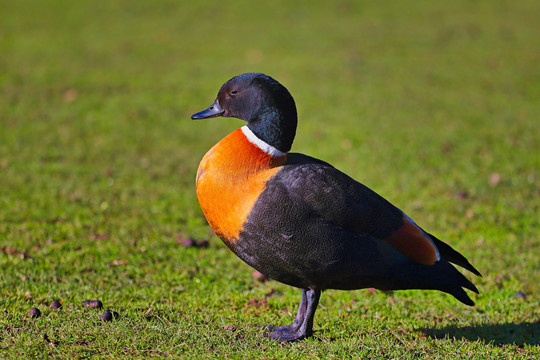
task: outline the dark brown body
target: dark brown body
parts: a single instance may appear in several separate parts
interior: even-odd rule
[[[476,288],[443,257],[438,260],[431,258],[431,265],[425,265],[406,256],[387,240],[404,228],[404,213],[368,188],[326,163],[301,154],[290,153],[281,161],[270,161],[251,143],[237,139],[244,135],[237,130],[214,147],[201,163],[198,179],[198,193],[202,208],[211,226],[233,252],[251,266],[271,278],[298,288],[351,290],[372,287],[385,290],[414,289],[436,289],[450,293],[469,305],[473,304],[461,287]],[[241,161],[242,171],[234,170],[239,152],[250,155],[256,162]],[[208,182],[213,173],[226,177],[227,181]],[[215,203],[224,208],[219,211],[212,211]],[[230,223],[241,225],[233,229]],[[230,146],[232,137],[236,146]],[[415,246],[411,243],[402,246]]]
[[[331,289],[351,290],[370,287],[386,290],[413,289],[434,289],[449,293],[468,306],[474,304],[463,288],[478,292],[475,286],[450,263],[459,265],[478,275],[478,271],[464,257],[449,246],[423,230],[399,209],[371,190],[325,162],[301,154],[289,153],[296,130],[296,108],[293,99],[285,88],[275,80],[263,74],[247,73],[233,78],[223,85],[214,104],[208,109],[191,116],[196,119],[220,116],[231,116],[246,120],[249,124],[230,134],[213,147],[202,160],[197,175],[197,196],[207,220],[215,232],[234,253],[249,265],[273,279],[302,289],[302,298],[294,324],[280,327],[268,327],[273,331],[266,336],[285,341],[297,340],[311,335],[314,316],[322,290]]]

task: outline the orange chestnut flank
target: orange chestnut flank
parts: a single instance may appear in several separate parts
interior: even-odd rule
[[[450,294],[463,303],[469,305],[475,305],[464,289],[478,293],[477,288],[453,266],[460,266],[479,276],[480,274],[463,255],[419,226],[402,211],[372,190],[325,162],[303,154],[290,152],[297,128],[297,115],[295,102],[286,88],[269,76],[258,73],[247,73],[233,77],[222,86],[213,105],[207,109],[193,115],[191,119],[203,119],[215,117],[233,117],[247,121],[246,125],[230,134],[209,150],[202,160],[197,173],[197,195],[204,214],[213,230],[235,254],[248,264],[268,277],[302,290],[302,296],[294,322],[284,326],[268,326],[265,336],[282,341],[299,340],[312,335],[314,317],[322,291],[329,289],[348,290],[371,288],[386,290],[416,289],[437,290]]]

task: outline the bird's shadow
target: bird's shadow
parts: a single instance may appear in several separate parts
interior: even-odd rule
[[[535,322],[492,324],[482,324],[467,326],[449,326],[441,328],[419,328],[418,330],[431,338],[438,339],[442,339],[446,338],[453,339],[466,339],[471,341],[475,341],[480,339],[497,346],[510,345],[516,345],[522,347],[526,345],[536,346],[540,346],[540,321]]]

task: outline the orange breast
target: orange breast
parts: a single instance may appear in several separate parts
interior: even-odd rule
[[[286,156],[275,157],[266,153],[248,140],[240,128],[226,137],[209,150],[200,163],[197,175],[197,195],[203,212],[210,225],[216,234],[225,241],[232,242],[237,241],[244,224],[256,201],[263,190],[267,181],[279,170],[279,166],[286,162]]]

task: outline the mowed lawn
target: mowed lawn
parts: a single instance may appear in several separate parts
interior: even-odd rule
[[[0,0],[0,358],[128,358],[135,357],[230,358],[330,358],[531,359],[540,357],[540,1],[367,2],[243,1],[117,1],[105,2]],[[264,338],[260,324],[282,325],[293,321],[301,291],[273,281],[261,282],[251,277],[252,269],[235,257],[210,230],[196,200],[194,179],[199,160],[213,144],[244,123],[231,118],[190,121],[190,115],[211,105],[221,84],[236,74],[250,71],[264,72],[282,82],[296,98],[300,122],[293,150],[324,159],[381,194],[414,218],[417,223],[463,253],[483,274],[482,279],[466,273],[480,289],[480,295],[471,294],[477,306],[467,307],[445,293],[430,291],[403,291],[390,294],[365,290],[324,292],[315,318],[314,337],[288,345]],[[86,299],[100,299],[106,308],[119,312],[119,318],[108,323],[99,319],[103,310],[82,307]],[[209,241],[208,247],[183,247],[187,238]],[[34,320],[28,313],[35,306],[43,314]],[[47,307],[58,298],[63,306],[59,311]]]

